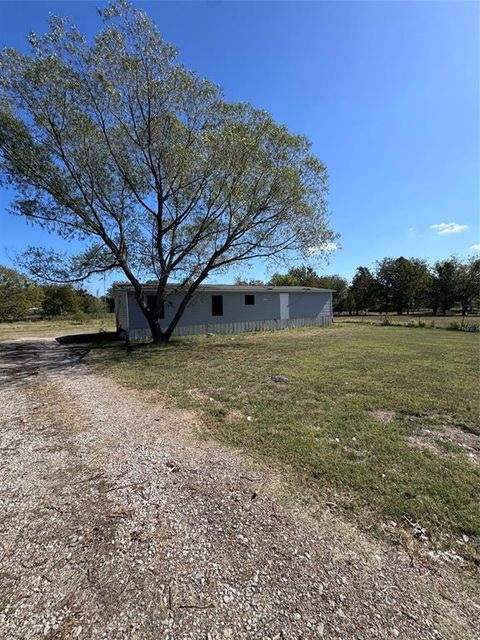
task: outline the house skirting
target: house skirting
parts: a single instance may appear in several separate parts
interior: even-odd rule
[[[207,323],[195,325],[179,326],[174,330],[173,335],[180,336],[205,335],[209,333],[216,334],[224,334],[248,332],[263,331],[269,331],[292,328],[313,327],[326,327],[331,325],[331,316],[327,315],[322,315],[314,317],[305,318],[244,321],[229,323]],[[150,329],[131,329],[127,332],[127,339],[134,341],[143,341],[148,340],[151,336]]]

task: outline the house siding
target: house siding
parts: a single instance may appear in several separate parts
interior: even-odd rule
[[[331,293],[323,292],[313,294],[307,293],[289,293],[289,319],[323,316],[332,316],[332,310],[331,301],[332,297]]]
[[[280,303],[278,294],[267,292],[255,293],[255,305],[245,305],[243,293],[206,293],[202,292],[195,295],[188,304],[178,323],[178,327],[203,324],[217,324],[230,323],[238,321],[259,321],[280,318]],[[148,329],[148,324],[133,294],[129,293],[129,304],[130,328],[139,329]],[[166,329],[173,318],[182,298],[182,294],[171,294],[165,304],[165,318],[160,321],[161,329]],[[212,316],[211,295],[223,295],[223,316]]]
[[[331,292],[287,293],[268,291],[255,292],[255,305],[245,305],[245,293],[241,292],[197,292],[187,306],[174,332],[179,335],[191,335],[212,332],[224,333],[263,330],[272,330],[278,328],[309,326],[325,326],[330,324],[331,317]],[[148,324],[132,292],[127,293],[128,305],[127,323],[129,336],[133,339],[142,339],[148,336],[149,332]],[[182,299],[182,294],[172,294],[167,300],[165,306],[165,318],[160,321],[162,329],[166,329],[171,321]],[[212,316],[211,295],[223,295],[223,316]]]

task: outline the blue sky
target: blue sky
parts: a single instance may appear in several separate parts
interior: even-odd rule
[[[351,277],[358,265],[370,266],[383,256],[418,256],[432,261],[455,254],[461,257],[471,254],[473,245],[479,245],[479,114],[479,3],[468,2],[197,2],[137,2],[155,19],[164,37],[178,47],[182,63],[221,85],[230,100],[247,100],[269,111],[293,131],[303,133],[312,141],[314,152],[325,162],[329,169],[331,224],[340,235],[341,248],[331,254],[330,263],[319,270]],[[24,49],[26,33],[46,31],[49,12],[71,16],[82,31],[91,37],[101,25],[95,10],[102,2],[1,2],[0,7],[0,44]],[[29,244],[60,246],[58,241],[6,213],[12,193],[0,190],[0,263],[10,264],[14,253]],[[244,276],[264,277],[265,265],[257,262]]]

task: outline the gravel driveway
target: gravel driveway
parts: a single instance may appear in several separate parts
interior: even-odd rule
[[[312,516],[306,507],[280,497],[282,483],[275,473],[200,437],[195,416],[166,407],[152,396],[142,398],[91,372],[81,362],[87,348],[62,346],[51,340],[23,340],[0,345],[0,638],[22,640],[34,638],[137,639],[252,639],[341,638],[345,640],[378,638],[475,638],[480,626],[480,608],[463,589],[464,583],[445,565],[428,563],[363,535],[328,509]]]

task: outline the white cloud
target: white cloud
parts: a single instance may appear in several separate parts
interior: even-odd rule
[[[415,231],[415,227],[409,227],[409,229],[408,229],[410,233],[413,233]]]
[[[476,251],[480,252],[480,243],[478,243],[470,246],[470,250]]]
[[[338,244],[334,242],[326,242],[315,246],[310,247],[307,251],[309,255],[313,256],[321,252],[330,252],[334,251],[338,249]]]
[[[442,222],[442,223],[430,225],[430,229],[436,230],[439,235],[442,235],[454,233],[458,233],[464,231],[468,229],[468,225],[464,225],[453,222],[447,223]]]

